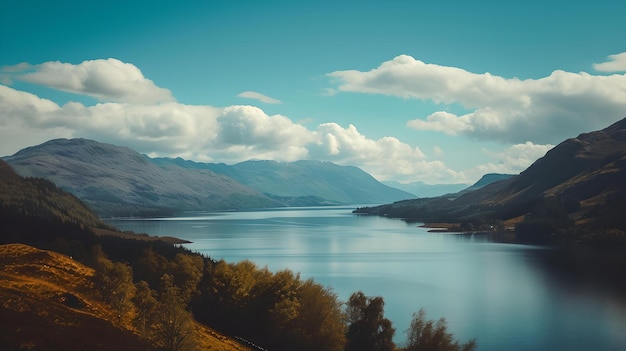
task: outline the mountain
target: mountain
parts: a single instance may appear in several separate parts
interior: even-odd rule
[[[340,166],[329,162],[309,161],[300,161],[289,163],[270,161],[248,161],[233,165],[201,163],[181,159],[153,158],[138,153],[131,149],[84,139],[56,139],[37,146],[26,148],[4,159],[22,176],[45,178],[78,197],[102,216],[123,216],[168,214],[172,212],[195,210],[222,210],[290,206],[300,206],[390,202],[414,197],[413,195],[381,184],[370,175],[356,167]]]
[[[355,212],[406,218],[427,222],[453,222],[469,224],[474,228],[481,225],[491,225],[503,222],[507,225],[515,225],[516,234],[523,239],[541,241],[571,236],[579,240],[596,240],[623,241],[626,228],[626,170],[626,118],[602,130],[584,134],[564,141],[549,151],[519,175],[495,182],[474,191],[470,191],[454,199],[440,198],[404,201],[377,207],[359,209]]]
[[[463,190],[468,191],[472,191],[477,190],[486,186],[492,183],[503,180],[508,179],[514,176],[515,175],[509,174],[504,174],[491,173],[483,175],[476,183],[475,183],[471,186]]]
[[[386,181],[382,184],[411,193],[420,198],[424,198],[437,197],[445,195],[451,197],[455,197],[465,192],[476,190],[496,181],[503,180],[514,175],[491,173],[483,175],[475,184],[468,187],[468,185],[463,183],[449,184],[427,184],[421,181],[404,184],[396,181]]]
[[[367,173],[357,167],[347,166],[340,166],[330,162],[304,160],[293,162],[261,161],[246,161],[232,165],[204,163],[199,163],[177,159],[153,159],[155,163],[161,166],[172,165],[196,169],[206,169],[232,178],[239,182],[280,202],[301,202],[302,206],[309,205],[382,203],[415,197],[412,194],[384,185]]]
[[[20,178],[5,162],[0,162],[0,221],[0,330],[0,350],[110,350],[121,346],[125,350],[262,350],[256,344],[268,345],[271,350],[310,349],[323,345],[326,350],[343,348],[345,324],[342,311],[343,305],[332,291],[310,280],[302,281],[299,275],[286,270],[274,274],[247,261],[236,264],[210,258],[160,240],[148,240],[142,235],[112,235],[108,233],[94,234],[88,209],[74,196],[58,188],[48,180],[37,178]],[[291,306],[297,301],[290,318],[275,317],[282,312],[276,306]],[[235,281],[246,282],[245,288],[235,291],[229,288]],[[292,328],[293,325],[315,325],[317,328]],[[306,313],[321,310],[325,316],[321,322],[317,313]]]
[[[468,187],[468,185],[463,183],[453,184],[428,184],[420,181],[408,183],[406,184],[395,181],[386,181],[382,184],[395,188],[396,188],[415,195],[415,197],[425,198],[430,197],[435,197],[458,192]]]
[[[209,170],[192,170],[180,167],[172,168],[163,168],[152,163],[150,158],[128,148],[82,139],[56,139],[40,145],[24,149],[12,156],[4,158],[19,174],[25,177],[39,177],[48,179],[67,191],[77,196],[102,216],[124,216],[154,214],[183,210],[216,210],[238,208],[252,208],[278,206],[277,202],[258,192],[237,182],[231,178],[213,173]]]

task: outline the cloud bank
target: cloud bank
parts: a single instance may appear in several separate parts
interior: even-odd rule
[[[491,165],[462,172],[451,170],[441,161],[429,160],[419,148],[410,146],[393,137],[371,139],[360,133],[354,125],[343,127],[335,123],[320,124],[313,131],[281,115],[267,115],[263,110],[253,106],[232,106],[220,108],[210,106],[188,105],[173,102],[149,105],[136,105],[125,103],[102,103],[92,106],[71,102],[61,106],[49,100],[40,98],[36,95],[0,85],[0,143],[19,142],[25,143],[23,147],[58,137],[83,137],[130,147],[153,156],[178,156],[198,161],[234,163],[254,158],[287,161],[306,159],[328,160],[341,164],[359,166],[381,180],[390,179],[409,181],[418,179],[432,183],[443,182],[470,182],[481,176],[484,169],[492,171],[520,172],[523,168],[516,164]],[[520,159],[512,153],[508,156],[513,160]]]
[[[442,161],[428,157],[419,149],[390,136],[374,139],[366,137],[354,125],[342,126],[336,123],[324,123],[311,128],[280,114],[270,115],[258,107],[244,105],[221,107],[182,104],[174,100],[169,90],[157,87],[133,65],[110,59],[89,61],[76,65],[57,63],[5,67],[2,72],[17,71],[16,78],[38,83],[57,89],[95,97],[104,102],[89,106],[75,101],[63,105],[5,85],[0,85],[0,148],[21,148],[59,137],[82,137],[129,147],[152,156],[181,157],[197,161],[233,163],[255,158],[282,161],[293,161],[303,159],[327,160],[340,164],[360,167],[382,181],[390,179],[407,182],[419,180],[431,183],[446,183],[473,182],[486,172],[518,173],[552,146],[529,142],[519,143],[504,151],[483,150],[494,162],[459,171],[451,169]],[[445,123],[458,123],[458,117],[441,115]],[[443,156],[443,150],[436,148],[434,156]],[[463,130],[462,123],[456,130]]]
[[[558,70],[544,78],[523,80],[496,76],[489,73],[477,74],[458,68],[425,63],[406,55],[401,55],[367,72],[353,70],[337,71],[328,74],[338,86],[338,91],[388,95],[411,99],[431,100],[444,105],[458,103],[471,112],[461,115],[441,111],[407,122],[408,127],[418,130],[431,130],[443,132],[450,135],[462,135],[483,140],[495,140],[506,143],[523,143],[530,141],[537,143],[553,143],[584,131],[592,130],[600,125],[605,126],[626,115],[626,75],[597,76],[583,72],[573,73]],[[621,54],[610,56],[613,61],[598,66],[602,69],[613,70],[621,67],[623,58]]]

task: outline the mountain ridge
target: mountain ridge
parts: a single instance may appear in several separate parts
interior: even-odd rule
[[[568,139],[557,145],[517,176],[495,182],[474,191],[470,191],[454,199],[440,197],[428,200],[409,200],[375,207],[358,209],[354,212],[406,218],[417,221],[432,222],[453,222],[471,224],[471,229],[486,225],[490,228],[495,223],[507,222],[514,227],[519,238],[532,241],[542,241],[570,237],[580,240],[603,241],[623,241],[626,222],[623,216],[626,210],[626,117],[602,130],[581,134],[577,137]]]
[[[26,148],[4,159],[19,174],[26,177],[38,177],[48,179],[85,202],[102,217],[170,215],[175,212],[201,210],[224,210],[295,206],[330,205],[364,203],[381,203],[414,197],[410,194],[385,186],[357,167],[341,166],[329,162],[303,161],[288,163],[269,161],[248,161],[233,165],[200,163],[181,159],[151,158],[129,148],[79,138],[75,139],[55,139],[39,145]]]

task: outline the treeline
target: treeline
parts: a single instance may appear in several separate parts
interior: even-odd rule
[[[311,279],[304,280],[289,270],[283,270],[274,273],[249,261],[234,263],[213,260],[190,252],[179,252],[170,260],[149,247],[132,262],[112,262],[98,245],[94,251],[95,283],[104,298],[118,314],[119,322],[134,326],[139,333],[157,346],[167,350],[180,350],[193,349],[195,337],[192,323],[194,319],[256,347],[261,350],[348,351],[438,350],[443,351],[470,351],[476,348],[475,339],[461,345],[448,331],[445,320],[434,321],[426,319],[424,311],[415,314],[404,347],[397,347],[393,341],[395,331],[390,320],[384,317],[384,301],[382,297],[369,297],[360,292],[354,293],[345,304],[332,290],[317,283]]]
[[[4,213],[44,220],[52,220],[85,228],[96,227],[107,227],[98,216],[73,195],[58,188],[54,183],[42,178],[20,178],[16,176],[8,179],[0,179],[0,207]]]

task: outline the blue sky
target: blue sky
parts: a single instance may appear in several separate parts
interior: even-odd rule
[[[10,155],[22,148],[60,137],[83,137],[125,146],[153,156],[178,156],[198,161],[233,163],[253,158],[278,160],[317,159],[358,166],[382,180],[419,181],[430,183],[471,183],[487,172],[518,173],[564,138],[602,128],[626,116],[626,20],[626,1],[557,1],[443,1],[207,1],[147,2],[25,1],[4,3],[0,16],[0,155]]]

